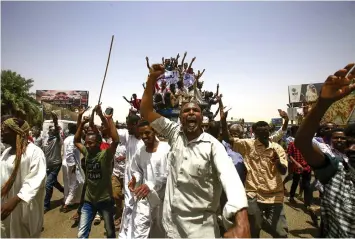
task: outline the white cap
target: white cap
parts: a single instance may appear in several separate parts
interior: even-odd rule
[[[208,124],[209,122],[209,118],[205,116],[204,115],[202,123],[204,124]]]

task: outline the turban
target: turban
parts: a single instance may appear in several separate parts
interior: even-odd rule
[[[28,136],[30,128],[29,124],[25,121],[24,122],[21,127],[18,124],[17,120],[14,118],[10,118],[2,122],[4,126],[9,128],[16,133],[16,152],[15,165],[14,169],[6,183],[2,186],[1,191],[1,198],[6,197],[12,187],[14,182],[15,182],[18,171],[20,167],[21,163],[22,154],[26,151],[26,149],[28,142]]]

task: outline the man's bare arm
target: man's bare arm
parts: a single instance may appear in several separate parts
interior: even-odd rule
[[[103,124],[104,128],[109,129],[109,122],[108,124],[107,120],[103,114],[102,110],[101,105],[97,105],[95,108],[95,110],[97,114],[100,118]]]
[[[187,69],[189,70],[192,66],[193,62],[195,61],[196,57],[192,58],[192,59]]]
[[[220,105],[213,116],[213,119],[217,116],[220,111]]]
[[[216,98],[219,94],[219,84],[217,84],[217,88],[215,96]],[[202,77],[202,75],[204,71],[203,71],[201,75]]]
[[[131,104],[131,100],[130,102],[124,95],[123,98],[127,103]]]
[[[187,53],[188,52],[185,52],[183,57],[182,60],[181,65],[183,68],[184,63]]]
[[[146,59],[147,68],[150,69],[149,58],[147,56]]]
[[[58,122],[58,117],[53,111],[52,113],[52,117],[54,125],[54,133],[57,138],[60,139],[60,130]]]
[[[89,122],[89,120],[90,119],[86,118],[78,124],[77,130],[74,137],[74,143],[75,145],[79,150],[82,154],[84,154],[84,150],[83,149],[85,148],[83,144],[81,143],[82,135],[82,131],[84,127],[85,124]]]
[[[204,73],[205,71],[205,70],[204,68],[202,72],[198,74],[198,78],[200,79]],[[218,96],[218,90],[216,95]]]
[[[219,99],[220,118],[222,129],[222,137],[224,141],[230,144],[231,144],[233,140],[229,133],[228,129],[227,120],[228,112],[224,112],[224,108],[223,104],[222,99]]]
[[[236,213],[235,218],[235,227],[231,229],[227,232],[224,235],[225,238],[251,238],[250,227],[247,210],[247,208],[243,208]]]
[[[178,67],[178,60],[180,56],[179,53],[178,53],[175,59],[175,63],[173,64],[175,64],[175,68]]]
[[[110,130],[110,135],[112,139],[112,141],[108,150],[109,150],[110,154],[113,155],[115,154],[117,147],[119,143],[119,137],[118,132],[114,123],[113,118],[112,120],[112,115],[107,115],[105,120],[108,124],[109,132]],[[113,156],[112,158],[114,158]]]
[[[165,71],[164,66],[157,64],[154,65],[153,64],[146,84],[146,88],[142,97],[140,112],[143,118],[147,120],[150,123],[161,117],[161,115],[155,112],[154,113],[153,102],[153,93],[155,85],[159,76],[163,74],[164,74]]]
[[[320,167],[324,165],[325,161],[325,157],[319,148],[313,145],[312,140],[315,134],[321,120],[323,116],[331,105],[335,102],[345,97],[353,91],[355,90],[355,84],[351,84],[350,79],[354,79],[355,75],[354,63],[350,63],[344,68],[329,76],[322,86],[321,92],[317,102],[305,118],[302,123],[297,133],[295,140],[295,145],[301,152],[308,164],[313,167]]]
[[[287,131],[288,124],[289,122],[289,118],[286,112],[282,111],[281,110],[280,115],[283,119],[284,121],[282,128],[282,131]]]

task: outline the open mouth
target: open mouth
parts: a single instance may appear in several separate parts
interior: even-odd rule
[[[191,127],[195,127],[197,124],[196,117],[188,117],[186,121],[188,126]]]

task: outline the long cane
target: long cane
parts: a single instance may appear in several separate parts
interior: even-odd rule
[[[112,37],[109,53],[107,63],[104,76],[102,84],[99,98],[98,103],[99,105],[100,103],[101,97],[103,88],[105,81],[108,68],[110,59],[111,52],[114,38],[114,35],[112,35]]]

